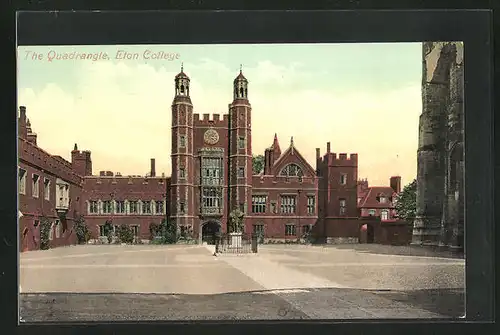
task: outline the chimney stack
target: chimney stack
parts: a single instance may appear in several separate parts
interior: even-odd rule
[[[327,142],[327,153],[330,153],[331,151],[331,149],[330,142]]]
[[[390,186],[398,195],[401,191],[401,177],[399,176],[394,176],[390,178]]]
[[[25,106],[21,106],[19,107],[20,111],[20,119],[24,121],[25,119],[26,121],[26,108]]]
[[[156,176],[155,165],[155,159],[153,158],[151,158],[151,164],[150,175],[151,177],[155,177]]]

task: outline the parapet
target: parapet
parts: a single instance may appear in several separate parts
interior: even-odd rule
[[[356,153],[352,153],[348,155],[347,153],[340,153],[339,152],[338,157],[336,153],[328,153],[323,156],[324,157],[319,159],[320,163],[327,163],[329,167],[330,166],[350,166],[354,167],[358,165],[358,154]]]
[[[212,114],[204,113],[201,118],[199,113],[194,113],[193,116],[193,126],[198,127],[227,127],[228,125],[229,115],[227,114],[223,114],[221,120],[221,115],[219,114]]]

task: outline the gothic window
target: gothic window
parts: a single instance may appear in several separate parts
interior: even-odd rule
[[[290,164],[289,164],[282,169],[280,173],[280,176],[293,177],[301,177],[303,176],[303,172],[302,169],[296,164],[292,163]]]
[[[203,207],[208,208],[219,208],[222,202],[221,195],[218,189],[214,187],[203,188]]]
[[[110,214],[112,210],[112,204],[110,200],[106,200],[108,201],[103,201],[103,214]]]
[[[252,196],[252,213],[265,213],[266,211],[267,196],[263,195],[254,195],[256,196]]]
[[[19,168],[19,193],[22,194],[26,194],[26,170]]]
[[[295,236],[296,234],[296,226],[293,224],[286,224],[285,229],[285,236]]]
[[[314,214],[315,212],[315,196],[307,196],[307,213],[310,214]]]
[[[117,214],[121,214],[125,213],[125,202],[123,201],[116,201],[116,212]]]
[[[215,157],[203,157],[201,162],[202,168],[201,166],[202,185],[222,185],[223,172],[222,169],[222,158]]]
[[[291,214],[295,213],[297,200],[296,196],[287,195],[283,195],[282,197],[281,195],[281,213],[287,214]]]
[[[39,175],[33,174],[32,187],[32,196],[36,198],[38,198],[39,194]]]
[[[156,201],[156,214],[163,214],[164,212],[164,202],[162,201]]]
[[[264,225],[262,224],[254,224],[253,227],[253,232],[254,234],[263,235],[264,233]]]
[[[184,214],[185,212],[185,204],[184,202],[180,202],[179,205],[179,212],[180,214]]]
[[[345,215],[346,213],[346,199],[339,199],[339,205],[340,211],[340,215]]]
[[[136,201],[129,201],[129,212],[130,214],[134,214],[138,213],[138,202]]]
[[[142,200],[142,213],[145,214],[151,214],[151,202],[149,201],[144,200],[143,202]]]
[[[48,179],[44,179],[44,199],[46,200],[50,200],[50,180]]]
[[[90,201],[89,204],[89,214],[97,214],[98,212],[98,202],[94,200],[95,201]]]

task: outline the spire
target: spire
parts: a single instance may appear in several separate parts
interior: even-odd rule
[[[183,62],[181,62],[181,72],[183,72]]]
[[[77,143],[74,144],[74,149],[72,150],[77,151],[78,150]]]
[[[240,74],[242,74],[242,64],[240,64]]]
[[[293,154],[294,152],[294,142],[293,137],[292,135],[290,142],[291,153]]]

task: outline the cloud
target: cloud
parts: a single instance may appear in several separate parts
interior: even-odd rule
[[[252,106],[252,142],[255,155],[259,154],[271,144],[275,132],[278,133],[282,149],[286,148],[292,135],[298,149],[314,167],[316,146],[324,153],[327,142],[331,142],[333,152],[358,152],[360,157],[360,177],[368,177],[372,184],[387,184],[391,175],[400,174],[406,179],[413,179],[416,173],[416,161],[418,118],[421,109],[419,84],[390,91],[337,92],[336,88],[319,85],[305,86],[303,82],[313,82],[314,74],[304,71],[300,63],[275,64],[270,61],[261,61],[254,67],[245,68],[244,73],[250,82],[249,95]],[[19,104],[25,105],[34,130],[39,134],[40,147],[67,158],[74,142],[78,144],[80,149],[92,150],[94,173],[103,170],[119,171],[123,174],[142,174],[148,171],[150,158],[156,158],[157,171],[170,174],[171,115],[170,108],[173,96],[175,72],[145,64],[110,62],[81,63],[76,69],[78,81],[71,86],[62,87],[57,83],[47,83],[43,89],[36,91],[27,87],[19,91]],[[232,82],[237,73],[224,64],[207,58],[198,63],[184,63],[184,67],[191,79],[191,96],[196,113],[227,113],[227,106],[232,100]]]

